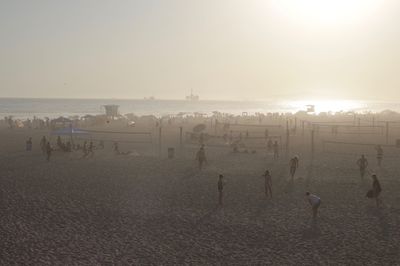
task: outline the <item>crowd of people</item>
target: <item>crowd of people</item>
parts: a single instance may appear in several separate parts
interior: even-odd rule
[[[73,150],[78,150],[82,151],[82,158],[93,157],[96,147],[92,141],[84,141],[82,147],[80,144],[74,145],[69,140],[64,142],[59,135],[57,138],[57,150],[65,152],[70,152]],[[372,188],[368,191],[366,195],[368,198],[375,199],[376,205],[378,208],[382,202],[380,195],[382,189],[376,173],[370,173],[372,178]],[[317,216],[319,208],[321,204],[321,198],[316,195],[306,192],[306,197],[311,207],[312,213],[314,220]],[[40,141],[40,148],[47,161],[50,161],[52,153],[55,149],[51,145],[50,141],[44,135]],[[271,200],[273,196],[272,183],[272,177],[269,169],[262,175],[264,178],[265,196]],[[205,144],[201,144],[199,149],[196,154],[196,160],[198,163],[198,169],[202,170],[207,162],[207,158],[205,148]],[[367,172],[369,172],[368,167],[369,164],[367,159],[364,154],[356,161],[360,174],[361,181],[363,180]],[[299,167],[299,156],[296,155],[289,160],[289,173],[291,182],[294,182],[296,172]],[[222,174],[220,174],[218,178],[217,188],[218,190],[218,203],[221,207],[223,204],[223,193],[226,183]],[[274,154],[274,159],[279,158],[279,148],[277,142],[271,143],[269,140],[267,144],[267,150],[272,149]],[[378,166],[381,166],[383,157],[383,150],[381,146],[376,146],[377,156],[377,160]],[[33,143],[31,136],[26,142],[26,151],[32,151]],[[122,154],[119,149],[118,141],[113,143],[113,150],[116,155]],[[104,141],[100,141],[97,148],[104,148]]]

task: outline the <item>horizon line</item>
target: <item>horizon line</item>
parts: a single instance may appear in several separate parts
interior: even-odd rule
[[[300,98],[271,97],[270,99],[217,99],[201,99],[193,101],[185,99],[177,98],[179,99],[169,98],[155,98],[153,99],[144,97],[142,98],[120,98],[104,97],[100,98],[80,97],[82,98],[74,97],[29,97],[7,96],[0,96],[0,99],[20,99],[27,100],[34,99],[57,100],[131,100],[164,101],[182,101],[193,102],[210,101],[233,102],[257,102],[280,101],[330,101],[328,100],[337,101],[357,101],[383,103],[399,103],[400,100],[382,100],[364,99],[342,98],[333,97],[331,98],[312,98],[308,99]]]

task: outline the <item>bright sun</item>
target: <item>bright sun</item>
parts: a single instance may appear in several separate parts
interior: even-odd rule
[[[277,13],[286,17],[294,22],[312,25],[334,26],[341,25],[346,25],[363,20],[376,10],[383,0],[271,0],[272,7]]]

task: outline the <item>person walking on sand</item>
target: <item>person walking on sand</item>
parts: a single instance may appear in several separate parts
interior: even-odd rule
[[[220,173],[218,182],[217,186],[219,195],[219,200],[218,202],[221,207],[223,204],[223,189],[225,185],[225,183],[223,179],[223,175],[221,174]]]
[[[381,186],[376,174],[372,174],[371,176],[373,181],[372,186],[372,197],[375,198],[377,208],[378,207],[379,207],[381,203],[382,202],[380,198],[380,194],[382,190]]]
[[[312,210],[313,219],[316,219],[318,212],[319,206],[320,208],[321,201],[320,197],[319,197],[315,195],[310,193],[311,192],[306,192],[306,196],[308,201],[311,206]]]
[[[297,169],[299,165],[299,161],[298,156],[293,156],[295,157],[291,158],[290,163],[290,171],[291,179],[293,182],[295,174]]]
[[[50,161],[50,158],[52,154],[52,148],[50,142],[47,142],[46,147],[46,160],[49,161]]]
[[[196,160],[198,160],[199,166],[199,170],[202,170],[203,164],[207,162],[207,159],[205,153],[204,144],[202,144],[196,155]]]
[[[383,157],[383,150],[381,146],[382,145],[377,145],[375,149],[376,149],[377,155],[377,163],[380,168],[381,166],[381,165]]]
[[[88,155],[89,153],[91,158],[92,157],[94,156],[94,146],[92,140],[89,144],[88,149]]]
[[[364,155],[360,155],[362,156],[357,160],[357,164],[359,167],[360,175],[362,180],[364,179],[365,173],[367,169],[368,165],[368,162]]]
[[[265,182],[265,193],[266,197],[272,198],[272,178],[270,174],[269,170],[266,170],[263,176],[264,176]]]
[[[32,147],[33,143],[32,142],[32,138],[30,137],[26,142],[26,151],[32,151]]]
[[[278,159],[279,157],[279,145],[277,141],[275,141],[273,145],[274,159]]]

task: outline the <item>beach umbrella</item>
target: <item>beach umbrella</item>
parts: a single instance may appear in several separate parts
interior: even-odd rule
[[[200,124],[196,125],[193,129],[193,132],[198,133],[199,133],[205,130],[206,129],[206,125],[204,124]]]
[[[72,120],[69,119],[64,117],[60,117],[56,119],[53,119],[52,122],[54,123],[72,123]]]

